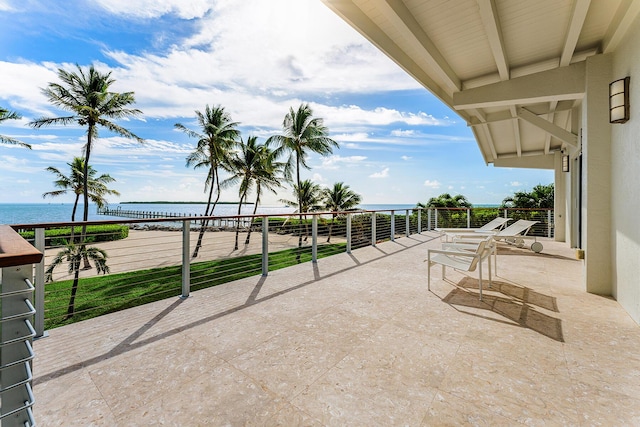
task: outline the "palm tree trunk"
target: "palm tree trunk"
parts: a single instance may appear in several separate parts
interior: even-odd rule
[[[238,217],[236,221],[235,243],[234,250],[238,250],[239,244],[238,245],[239,235],[240,219],[242,203],[246,195],[246,190],[242,195],[239,202],[238,211],[237,213]]]
[[[82,226],[80,242],[82,246],[81,249],[83,253],[86,253],[85,249],[86,233],[87,228],[86,223],[88,220],[89,196],[88,191],[88,178],[89,160],[91,152],[93,130],[96,125],[90,122],[88,127],[87,144],[85,154],[83,176],[83,204],[84,208],[83,217],[84,224]],[[91,269],[91,266],[87,257],[85,255],[84,260],[84,269]]]
[[[69,319],[74,315],[75,307],[75,299],[78,287],[79,281],[79,269],[75,267],[74,275],[74,279],[72,287],[71,292],[67,313],[65,319]]]
[[[252,222],[248,229],[247,236],[245,241],[245,245],[249,245],[250,241],[250,237],[252,229],[253,222],[254,218],[252,218]],[[254,208],[252,215],[255,217],[256,214],[259,201],[259,196],[258,196],[255,203]],[[259,187],[257,191],[259,195],[259,191],[260,193]]]
[[[300,155],[296,154],[296,172],[298,200],[299,221],[298,232],[299,236],[298,241],[298,252],[296,256],[296,261],[299,262],[301,257],[302,239],[302,223],[303,219],[302,210],[302,196],[301,192],[300,171],[300,161],[299,156]]]
[[[205,230],[208,224],[208,220],[204,219],[201,225],[199,233],[198,238],[192,257],[194,258],[198,257],[198,254],[201,247]],[[215,202],[210,212],[211,201],[213,193],[215,177],[215,173],[212,172],[213,176],[209,192],[207,204],[205,210],[205,217],[210,215],[215,208]],[[217,198],[216,201],[217,204]]]
[[[329,225],[329,230],[328,237],[326,242],[329,243],[330,243],[330,239],[332,234],[332,229],[335,219],[336,215],[334,213],[332,216],[332,219]]]

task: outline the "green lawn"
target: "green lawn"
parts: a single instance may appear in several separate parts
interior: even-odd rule
[[[75,314],[71,319],[65,319],[70,292],[73,281],[69,280],[48,283],[45,288],[45,329],[49,329],[155,301],[181,295],[182,266],[172,266],[80,279],[75,305]],[[221,260],[192,263],[190,275],[191,291],[198,290],[259,274],[262,270],[261,264],[262,254],[251,255]],[[305,247],[300,250],[293,248],[269,254],[269,272],[297,264],[311,261],[311,247]],[[346,251],[346,243],[324,244],[318,247],[318,259]]]

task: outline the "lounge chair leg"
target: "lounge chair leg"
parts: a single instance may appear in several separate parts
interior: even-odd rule
[[[479,300],[482,301],[482,262],[480,259],[479,266]]]

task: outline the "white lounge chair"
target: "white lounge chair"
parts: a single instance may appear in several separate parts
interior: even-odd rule
[[[441,232],[441,236],[445,238],[445,241],[449,241],[453,237],[459,234],[464,233],[486,233],[498,231],[504,228],[507,223],[511,218],[497,217],[485,224],[481,227],[477,228],[435,228],[435,230]]]
[[[460,246],[456,247],[456,243],[445,243],[449,249],[429,249],[427,254],[428,270],[428,290],[430,290],[431,266],[434,264],[442,264],[442,278],[445,279],[446,266],[462,271],[472,272],[478,269],[479,279],[479,297],[482,301],[482,293],[483,281],[482,264],[484,259],[488,259],[489,281],[489,288],[492,284],[491,263],[491,253],[493,249],[493,241],[491,237],[478,241],[475,251],[466,249]]]
[[[525,239],[530,239],[534,240],[530,247],[532,251],[538,253],[542,251],[543,247],[542,243],[538,242],[535,236],[527,236],[527,234],[533,225],[539,221],[519,220],[514,223],[496,233],[497,232],[485,232],[484,234],[492,235],[495,240],[498,241],[504,240],[506,243],[514,245],[518,247],[524,247],[524,243]],[[470,239],[477,238],[484,233],[457,233],[453,239],[454,241],[464,240],[466,241]]]

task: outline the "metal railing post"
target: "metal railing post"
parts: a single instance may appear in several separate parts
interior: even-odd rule
[[[505,208],[504,211],[504,218],[508,218],[508,209]]]
[[[417,220],[418,234],[421,234],[421,228],[422,230],[421,223],[421,217],[422,209],[418,209],[417,214]]]
[[[433,228],[438,228],[438,210],[439,209],[435,208],[435,227]]]
[[[409,237],[410,235],[410,220],[409,211],[407,208],[406,213],[406,236]]]
[[[390,227],[390,239],[392,242],[395,241],[395,211],[393,210],[391,210]]]
[[[352,214],[347,214],[346,227],[346,236],[347,242],[346,251],[349,255],[351,253],[352,245]]]
[[[551,222],[552,218],[552,214],[551,210],[548,210],[547,212],[548,230],[548,237],[551,238],[552,236],[552,224]]]
[[[45,259],[43,255],[41,262],[35,265],[35,290],[34,299],[36,312],[34,321],[34,325],[36,332],[36,337],[40,337],[44,336],[44,332],[45,294],[44,272],[45,270]],[[44,254],[45,252],[45,232],[44,228],[35,228],[35,246],[37,250]]]
[[[376,233],[376,214],[377,213],[373,212],[371,217],[372,221],[372,246],[376,247],[376,242],[377,238]]]
[[[469,208],[467,208],[467,228],[471,228],[471,209]]]
[[[182,251],[182,291],[181,298],[188,298],[190,293],[190,220],[183,220]]]
[[[318,223],[318,215],[313,215],[312,218],[312,261],[313,263],[317,263],[317,245]]]
[[[262,276],[267,276],[269,269],[268,246],[268,235],[269,221],[267,216],[263,217],[262,230]]]

